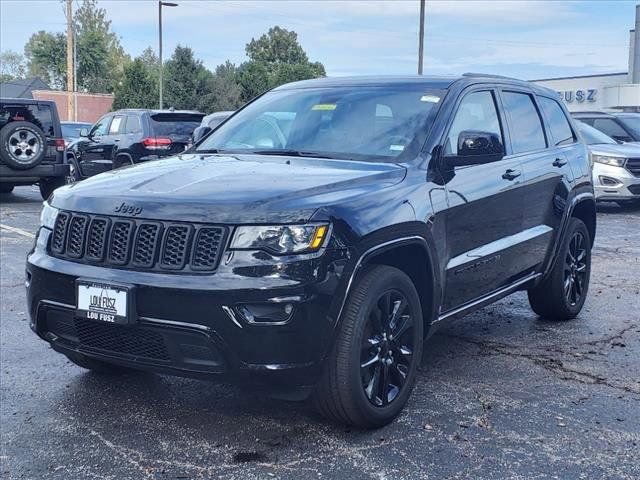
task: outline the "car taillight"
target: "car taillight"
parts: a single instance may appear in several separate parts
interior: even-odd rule
[[[170,138],[160,138],[150,137],[142,140],[143,145],[148,149],[155,150],[165,150],[170,148],[172,141]]]
[[[62,138],[57,138],[56,140],[55,138],[55,143],[56,151],[60,152],[64,152],[66,149],[65,140]]]

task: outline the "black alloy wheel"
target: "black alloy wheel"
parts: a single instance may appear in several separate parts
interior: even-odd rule
[[[406,297],[400,292],[396,290],[389,290],[382,295],[368,314],[368,319],[363,337],[361,352],[361,371],[362,385],[366,396],[373,406],[379,407],[388,405],[396,399],[404,386],[413,361],[414,342],[412,337],[413,321],[413,316]]]
[[[585,286],[587,282],[587,240],[580,231],[576,231],[570,239],[565,260],[564,292],[567,303],[572,307],[579,304],[585,292]]]

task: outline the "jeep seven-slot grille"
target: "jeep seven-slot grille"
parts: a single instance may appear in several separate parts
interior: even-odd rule
[[[139,270],[160,270],[178,272],[210,272],[217,268],[220,256],[224,248],[227,231],[226,227],[178,222],[162,222],[64,212],[59,213],[56,219],[50,247],[53,255],[77,262]]]
[[[634,176],[639,177],[640,177],[640,158],[629,158],[626,163],[626,167],[630,173],[631,172]]]

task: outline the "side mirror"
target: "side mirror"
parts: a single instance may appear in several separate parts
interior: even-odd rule
[[[192,135],[193,139],[193,144],[196,144],[212,131],[211,127],[205,126],[199,126],[194,130]]]
[[[89,130],[86,128],[84,127],[80,129],[79,133],[80,137],[88,137],[89,135]]]
[[[458,155],[445,155],[445,161],[447,165],[453,167],[480,164],[498,161],[504,157],[505,151],[499,135],[491,132],[476,131],[468,130],[460,133],[458,137]]]

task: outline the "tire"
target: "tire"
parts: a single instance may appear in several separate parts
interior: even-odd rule
[[[568,229],[562,244],[556,264],[548,277],[539,285],[527,291],[529,302],[534,312],[546,319],[557,321],[562,321],[574,318],[580,313],[587,296],[589,284],[591,263],[591,239],[586,225],[579,218],[571,218]]]
[[[69,174],[65,178],[66,184],[72,184],[82,180],[81,176],[79,166],[75,158],[69,157],[67,161],[69,165]]]
[[[0,183],[0,193],[5,194],[11,193],[14,189],[16,187],[12,184],[2,183]]]
[[[37,126],[32,123],[24,121],[15,121],[4,126],[0,131],[0,160],[13,169],[24,170],[32,168],[38,165],[45,157],[47,145],[45,136],[42,130]]]
[[[41,196],[43,200],[47,200],[56,188],[58,188],[66,184],[66,177],[52,177],[54,178],[41,179],[38,184]]]
[[[419,296],[410,278],[400,270],[389,266],[380,265],[367,268],[359,277],[346,303],[340,329],[320,380],[314,390],[314,401],[321,414],[334,421],[360,428],[376,428],[389,423],[401,412],[411,393],[422,354],[423,342],[423,320]],[[383,317],[379,315],[384,309],[388,314]],[[393,317],[393,312],[396,305],[400,307]],[[396,338],[385,335],[396,332]],[[382,326],[380,319],[386,320]]]
[[[76,365],[93,372],[101,374],[114,375],[124,374],[131,371],[131,369],[112,364],[77,353],[66,355],[69,360]]]

